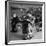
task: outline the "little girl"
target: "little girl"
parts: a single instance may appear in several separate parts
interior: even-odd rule
[[[25,39],[31,39],[32,37],[32,27],[29,22],[28,27],[28,31],[27,35],[24,36],[26,36]]]

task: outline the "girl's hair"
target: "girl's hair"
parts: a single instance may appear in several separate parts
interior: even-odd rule
[[[31,11],[27,11],[26,13],[28,14],[28,13],[32,14]]]

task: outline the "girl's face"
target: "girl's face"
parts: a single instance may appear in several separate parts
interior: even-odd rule
[[[16,17],[16,14],[13,14],[13,17]]]
[[[28,12],[28,16],[31,17],[33,15],[29,13]]]

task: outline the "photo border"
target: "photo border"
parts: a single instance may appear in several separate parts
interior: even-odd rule
[[[5,1],[5,43],[6,45],[20,45],[20,44],[22,45],[22,44],[39,44],[39,43],[45,43],[45,2],[39,2],[44,4],[44,42],[34,42],[34,43],[16,43],[16,44],[8,44],[8,37],[7,36],[8,36],[8,33],[7,32],[8,30],[7,30],[7,24],[6,24],[6,21],[7,21],[7,2],[9,3],[9,2],[12,2],[12,1]],[[32,1],[17,1],[17,2],[27,2],[27,3]],[[36,3],[34,2],[34,3]],[[16,1],[15,1],[16,2]],[[33,1],[32,2],[33,2]],[[7,30],[7,31],[6,31]]]

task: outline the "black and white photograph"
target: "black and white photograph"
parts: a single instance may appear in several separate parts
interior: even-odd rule
[[[27,1],[29,2],[23,1],[8,1],[6,2],[5,3],[5,43],[8,44],[19,44],[32,43],[37,43],[44,42],[44,2],[35,2]]]

